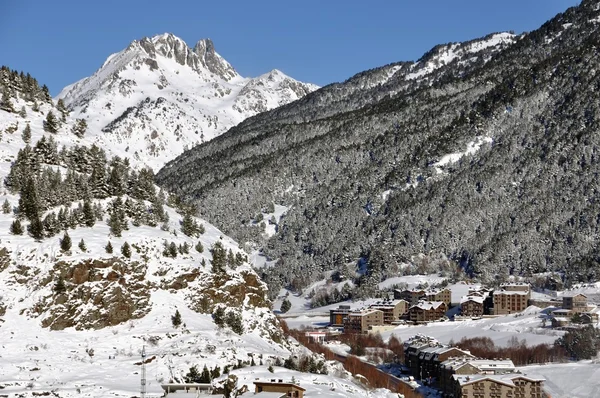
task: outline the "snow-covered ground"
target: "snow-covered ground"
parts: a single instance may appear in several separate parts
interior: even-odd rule
[[[304,397],[313,397],[332,398],[336,397],[359,398],[369,397],[370,398],[398,398],[397,394],[384,389],[366,389],[362,386],[356,383],[342,368],[338,366],[330,369],[329,375],[319,375],[303,373],[298,372],[279,367],[274,367],[274,372],[270,373],[263,367],[251,367],[230,372],[238,377],[238,388],[245,384],[250,391],[240,397],[254,397],[254,387],[253,382],[257,379],[262,380],[281,379],[285,382],[289,382],[293,378],[301,387],[306,389]]]
[[[563,333],[547,328],[542,328],[539,313],[540,309],[536,307],[530,307],[523,315],[519,314],[509,315],[486,319],[461,321],[433,322],[426,325],[412,326],[399,326],[391,331],[382,332],[382,337],[389,338],[392,334],[401,339],[405,340],[417,334],[432,336],[442,343],[446,344],[451,340],[458,341],[463,337],[490,337],[498,345],[502,346],[507,344],[511,338],[516,336],[520,340],[525,339],[528,345],[547,343],[552,343]]]
[[[539,375],[545,378],[544,387],[545,391],[553,398],[594,398],[600,396],[600,363],[592,361],[583,361],[574,363],[543,365],[530,366],[519,368],[521,372]]]

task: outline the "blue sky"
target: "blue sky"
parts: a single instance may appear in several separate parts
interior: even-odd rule
[[[322,85],[343,80],[361,71],[396,61],[415,60],[436,44],[467,40],[498,31],[512,30],[518,33],[535,29],[554,15],[578,4],[579,0],[489,0],[429,1],[419,0],[357,1],[353,0],[251,1],[223,0],[197,1],[107,0],[100,1],[76,0],[0,0],[0,63],[32,74],[55,95],[66,85],[92,74],[110,54],[122,50],[133,40],[166,32],[174,33],[192,46],[201,38],[212,38],[217,51],[244,76],[256,76],[276,68],[297,79]]]

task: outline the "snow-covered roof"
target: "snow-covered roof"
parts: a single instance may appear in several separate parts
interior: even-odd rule
[[[513,291],[505,290],[502,290],[498,291],[494,291],[494,295],[522,295],[524,296],[529,294],[529,292],[523,291]]]
[[[510,386],[515,386],[514,380],[519,379],[525,379],[531,381],[538,381],[542,382],[545,381],[545,378],[537,376],[531,375],[527,375],[519,373],[509,373],[511,374],[495,375],[453,375],[453,379],[459,382],[461,386],[467,385],[473,383],[483,380],[488,380],[493,381],[504,384]]]
[[[376,302],[375,303],[370,305],[369,307],[374,309],[383,308],[385,309],[392,308],[396,307],[400,302],[409,303],[405,300],[401,299],[397,299],[395,300],[384,300]]]
[[[579,296],[583,296],[584,298],[588,298],[587,297],[585,294],[581,293],[566,293],[568,294],[563,294],[562,298],[573,298]]]
[[[515,368],[513,361],[509,359],[497,359],[493,360],[487,359],[475,359],[468,362],[482,371],[493,370],[506,370],[511,369],[511,370]]]
[[[375,312],[381,312],[381,310],[377,309],[361,309],[363,310],[354,311],[349,313],[348,316],[356,316],[360,317],[365,316],[371,314]]]
[[[465,296],[461,298],[461,302],[460,303],[462,304],[466,302],[471,301],[481,304],[484,302],[484,298],[480,296]]]
[[[553,319],[559,322],[569,322],[570,320],[569,318],[565,317],[553,317]]]
[[[439,308],[441,305],[445,305],[445,303],[444,302],[434,301],[420,301],[419,303],[411,307],[412,308],[420,308],[424,310],[430,310]]]

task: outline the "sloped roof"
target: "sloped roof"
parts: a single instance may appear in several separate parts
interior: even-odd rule
[[[481,304],[483,304],[484,300],[484,297],[480,296],[463,296],[461,299],[461,304],[471,301]]]
[[[419,303],[411,307],[411,309],[414,308],[420,308],[424,310],[430,310],[439,308],[441,305],[445,305],[445,303],[444,302],[434,301],[420,301]]]

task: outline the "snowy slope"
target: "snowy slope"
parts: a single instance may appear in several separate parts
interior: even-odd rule
[[[181,216],[172,207],[164,206],[169,218],[168,228],[131,225],[118,237],[111,234],[106,215],[92,227],[78,227],[68,231],[73,243],[69,252],[60,251],[60,243],[63,233],[37,241],[27,235],[11,235],[8,228],[15,218],[14,212],[0,214],[0,395],[55,393],[61,396],[133,396],[139,388],[139,352],[145,344],[150,356],[156,356],[149,367],[149,391],[159,391],[159,381],[180,380],[192,365],[225,366],[249,360],[249,355],[288,358],[290,346],[282,340],[281,332],[266,297],[266,288],[247,262],[218,275],[212,272],[210,248],[217,242],[234,254],[247,255],[236,243],[207,222],[197,219],[206,231],[197,237],[188,237],[181,232]],[[0,182],[7,175],[19,149],[26,146],[20,135],[26,124],[30,124],[32,145],[44,135],[42,124],[49,111],[58,112],[51,104],[41,104],[39,112],[33,111],[31,104],[19,97],[11,99],[16,109],[25,106],[26,116],[0,111]],[[228,312],[241,315],[243,334],[237,335],[229,326],[217,327],[210,314],[220,302]],[[90,137],[79,139],[71,133],[69,124],[64,124],[52,138],[61,146],[90,145]],[[191,247],[188,254],[179,253],[175,259],[162,254],[164,241]],[[7,200],[13,209],[18,206],[19,196],[10,193],[3,183],[0,189],[0,204]],[[183,326],[174,328],[171,319],[177,309],[181,313]],[[131,259],[124,257],[119,249],[126,242],[131,245]],[[63,294],[54,290],[60,276],[65,280],[66,290]],[[105,247],[109,241],[115,250],[107,254]],[[96,201],[106,208],[111,198]],[[198,241],[204,247],[202,253],[195,249]],[[83,238],[85,251],[77,246]]]
[[[189,48],[185,42],[170,33],[134,41],[124,50],[109,57],[101,68],[92,75],[64,88],[57,98],[62,98],[72,111],[71,118],[85,118],[89,126],[89,134],[100,147],[111,148],[120,156],[151,167],[156,171],[185,150],[219,135],[248,117],[298,99],[318,88],[314,85],[299,82],[276,70],[254,78],[245,78],[239,75],[230,64],[214,51],[213,43],[208,39],[199,41],[194,48]]]

